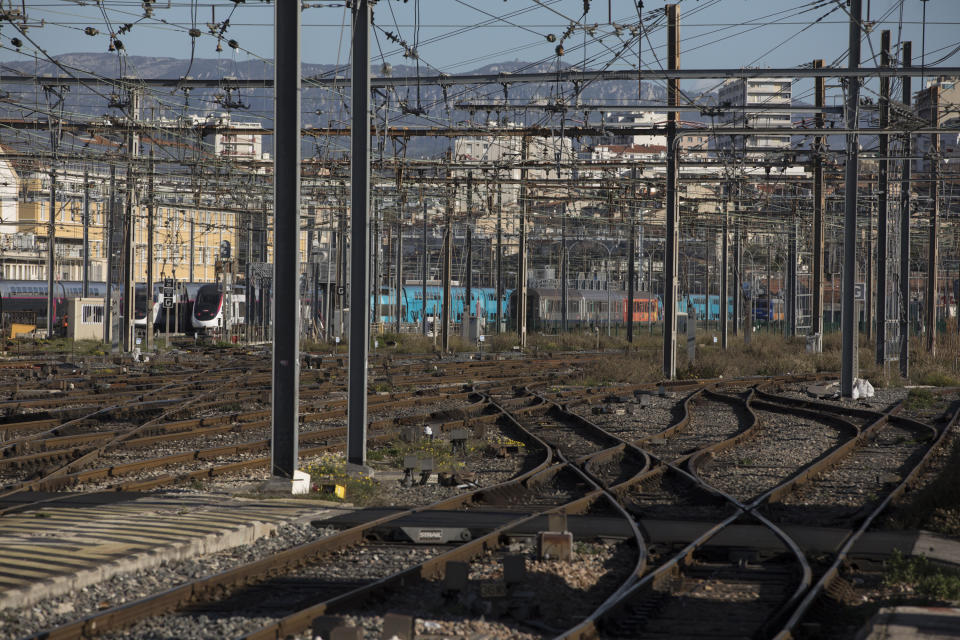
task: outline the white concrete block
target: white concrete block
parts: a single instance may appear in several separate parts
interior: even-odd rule
[[[292,483],[292,494],[297,495],[305,494],[309,493],[311,479],[309,474],[303,471],[295,470],[294,473],[294,477]]]
[[[308,473],[299,470],[295,470],[293,480],[277,476],[272,477],[262,483],[259,489],[261,493],[291,494],[296,495],[307,494],[310,490],[310,477]]]

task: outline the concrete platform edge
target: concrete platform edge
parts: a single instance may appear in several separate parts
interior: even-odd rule
[[[44,599],[67,594],[118,575],[155,567],[165,562],[178,561],[200,555],[213,553],[252,543],[260,539],[274,534],[278,528],[277,524],[254,521],[234,529],[209,534],[116,559],[102,564],[95,568],[89,568],[39,581],[26,587],[0,591],[0,610],[30,606]]]

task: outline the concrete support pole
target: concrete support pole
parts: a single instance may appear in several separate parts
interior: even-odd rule
[[[666,378],[671,380],[676,377],[676,353],[678,264],[679,212],[678,175],[679,169],[677,123],[677,114],[672,110],[668,115],[667,129],[666,200],[666,231],[664,312],[665,316],[663,346],[663,371]],[[668,31],[668,68],[673,71],[679,67],[679,9],[677,4],[666,4]],[[678,80],[668,80],[667,94],[668,106],[678,106]]]
[[[911,160],[912,150],[912,136],[905,134],[903,140],[902,154],[904,158],[902,164],[900,214],[900,255],[899,294],[900,302],[899,309],[900,347],[899,360],[901,377],[907,378],[909,373],[909,320],[910,298],[910,199],[912,172]],[[912,97],[911,78],[908,74],[902,77],[902,101],[909,110]],[[912,64],[912,41],[905,41],[902,46],[902,67],[909,68]]]
[[[928,191],[931,201],[928,235],[927,275],[926,290],[924,297],[927,329],[926,342],[927,351],[933,356],[936,352],[937,313],[938,247],[939,217],[939,133],[930,134],[931,141],[929,154]],[[929,104],[932,126],[939,126],[939,86],[931,86],[929,90]]]
[[[300,31],[300,3],[276,2],[275,7],[275,103],[274,218],[274,273],[273,284],[275,295],[273,310],[274,342],[272,368],[272,440],[271,462],[273,476],[292,479],[298,465],[299,338],[300,334],[299,269],[300,155],[300,106],[301,102]]]
[[[882,133],[879,137],[878,191],[877,283],[876,288],[876,362],[881,365],[886,361],[887,322],[888,220],[888,204],[889,136]],[[889,110],[890,82],[889,78],[880,78],[879,128],[889,127]],[[890,54],[891,32],[884,29],[881,34],[881,66],[886,67],[890,65]]]
[[[841,366],[841,396],[852,397],[854,379],[857,374],[855,363],[857,343],[855,304],[853,295],[856,272],[856,260],[859,141],[858,133],[849,133],[847,137],[847,150],[845,184],[844,241],[841,325],[842,331]],[[859,68],[860,58],[862,0],[851,0],[850,5],[848,68],[855,71]],[[858,125],[860,82],[858,78],[848,77],[846,113],[847,129],[856,129]]]
[[[825,137],[817,136],[814,140],[813,195],[813,265],[812,302],[812,330],[814,334],[823,334],[824,264],[824,214],[825,210],[824,167]],[[822,109],[825,105],[825,78],[816,78],[815,83],[815,106]],[[826,123],[823,113],[817,113],[815,117],[816,128],[822,129]],[[813,60],[813,68],[818,69],[823,68],[823,59]],[[818,345],[823,343],[819,340]]]
[[[48,338],[53,338],[55,315],[54,273],[55,269],[56,234],[57,181],[56,168],[51,168],[50,175],[49,211],[48,221],[47,290],[47,332]]]
[[[369,252],[370,233],[369,216],[369,185],[370,127],[369,104],[370,87],[369,72],[369,34],[371,11],[369,0],[357,0],[352,4],[353,20],[352,86],[351,106],[352,114],[351,143],[352,150],[351,163],[351,239],[350,308],[347,459],[349,463],[362,466],[366,461],[367,398],[367,377],[370,311]],[[297,144],[299,150],[299,134]]]

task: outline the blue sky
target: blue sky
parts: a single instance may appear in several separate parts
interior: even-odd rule
[[[584,0],[381,0],[375,7],[376,36],[372,49],[393,64],[411,63],[400,46],[387,40],[388,30],[412,47],[419,37],[418,53],[425,72],[463,73],[489,63],[517,60],[531,61],[555,59],[555,43],[547,40],[550,33],[559,39],[570,24],[597,26],[594,35],[605,35],[599,43],[580,26],[565,42],[565,63],[595,67],[614,58],[630,34],[618,38],[608,20],[624,26],[638,19],[634,0],[593,0],[586,20],[581,20]],[[140,0],[104,0],[101,6],[67,0],[27,1],[29,27],[25,38],[6,24],[0,32],[3,60],[21,60],[46,53],[106,52],[110,33],[133,23],[131,30],[118,35],[130,55],[190,58],[192,42],[196,57],[240,60],[273,58],[273,5],[254,0],[239,5],[229,1],[155,0],[152,17],[145,17]],[[829,64],[844,59],[847,39],[847,16],[842,2],[834,0],[681,0],[682,67],[691,68],[758,66],[794,66],[822,57]],[[862,50],[865,58],[879,52],[880,30],[892,29],[894,41],[912,39],[916,65],[920,62],[923,34],[922,15],[926,4],[926,50],[931,61],[943,57],[960,43],[960,0],[863,0],[873,25],[871,37]],[[310,1],[303,13],[303,60],[318,63],[347,63],[349,54],[349,13],[342,2]],[[665,55],[663,20],[642,39],[641,64],[656,67]],[[636,45],[627,48],[613,66],[622,68],[638,63]],[[230,23],[220,42],[209,33],[208,23],[221,24],[229,17]],[[645,0],[642,15],[651,17],[666,4],[661,0]],[[954,53],[939,64],[960,66],[960,53]],[[13,35],[26,41],[18,54],[9,44]],[[194,40],[188,33],[193,27],[202,34]],[[89,27],[99,32],[91,37],[83,31]],[[235,39],[237,50],[227,44]]]

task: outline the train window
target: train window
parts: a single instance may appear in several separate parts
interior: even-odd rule
[[[568,301],[568,313],[571,312],[578,312],[579,310],[579,301]]]

